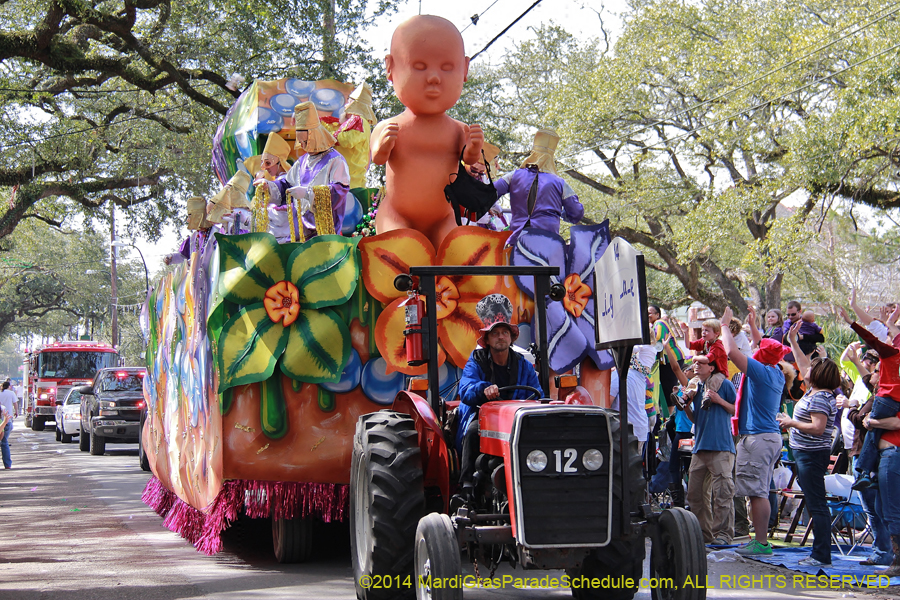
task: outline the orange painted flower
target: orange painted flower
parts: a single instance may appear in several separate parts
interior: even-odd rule
[[[298,289],[293,283],[284,280],[278,282],[267,290],[263,301],[267,315],[273,322],[277,323],[283,319],[282,323],[284,327],[288,327],[295,322],[300,312],[299,293]]]
[[[409,266],[434,265],[505,265],[503,246],[510,232],[493,232],[473,227],[459,227],[449,234],[437,252],[422,234],[413,230],[397,230],[362,239],[359,245],[364,283],[370,294],[387,305],[376,323],[375,341],[390,370],[412,375],[426,373],[427,366],[408,367],[404,347],[404,308],[400,305],[407,295],[393,289],[393,276],[409,272]],[[439,365],[445,358],[458,367],[464,366],[480,335],[482,324],[475,311],[475,306],[485,295],[501,291],[502,277],[480,277],[444,276],[436,280],[436,295],[439,347]]]
[[[563,304],[567,312],[568,312],[576,318],[580,317],[588,302],[592,295],[591,289],[586,284],[581,281],[580,276],[576,273],[572,273],[565,279],[564,284],[567,293],[563,299]]]

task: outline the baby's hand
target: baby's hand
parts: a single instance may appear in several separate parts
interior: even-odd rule
[[[484,134],[480,124],[471,124],[468,129],[468,135],[465,152],[463,159],[466,164],[473,164],[481,158],[481,153],[484,143]]]
[[[377,164],[385,164],[389,156],[395,145],[399,131],[399,124],[391,122],[386,124],[376,135],[372,145],[373,157],[373,162]]]

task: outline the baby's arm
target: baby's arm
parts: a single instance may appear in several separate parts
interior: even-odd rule
[[[394,147],[399,130],[399,125],[395,122],[389,120],[378,123],[372,133],[370,144],[373,164],[383,165],[387,162]]]
[[[484,142],[484,136],[482,128],[479,124],[475,124],[469,125],[461,124],[463,128],[465,148],[463,155],[463,162],[468,165],[472,165],[482,158],[482,149]]]

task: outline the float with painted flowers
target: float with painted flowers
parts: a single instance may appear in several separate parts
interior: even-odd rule
[[[568,242],[557,234],[526,229],[511,248],[506,245],[510,234],[471,226],[457,227],[436,249],[422,233],[409,229],[376,233],[373,219],[379,197],[378,189],[351,189],[354,208],[346,210],[343,232],[319,235],[304,241],[279,243],[272,234],[261,230],[227,236],[215,226],[194,232],[183,249],[184,259],[149,292],[142,320],[147,341],[145,391],[148,410],[141,441],[153,473],[143,499],[163,517],[165,525],[209,555],[222,549],[221,532],[241,515],[271,519],[276,557],[286,563],[308,559],[312,551],[312,522],[347,520],[354,436],[360,416],[394,406],[398,396],[427,395],[421,388],[427,365],[409,366],[404,338],[406,294],[394,288],[394,278],[413,267],[448,265],[489,266],[558,266],[566,297],[548,305],[546,361],[554,374],[576,372],[584,397],[607,399],[611,357],[594,349],[593,265],[609,244],[609,224],[573,227]],[[499,293],[509,297],[522,333],[517,343],[525,350],[532,341],[535,313],[534,285],[526,278],[446,276],[436,281],[439,395],[452,407],[460,374],[481,334],[475,304],[487,294]],[[259,93],[268,86],[255,83],[236,103],[217,135],[214,166],[224,182],[246,153],[258,152],[277,123],[260,129],[264,112]],[[290,80],[266,101],[269,112],[289,103],[283,96],[301,88]],[[303,92],[327,89],[345,93],[351,86],[308,84]],[[453,483],[437,491],[445,496],[452,492]]]

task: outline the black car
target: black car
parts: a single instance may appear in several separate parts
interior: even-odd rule
[[[104,455],[106,443],[135,443],[139,441],[142,411],[145,405],[143,390],[143,379],[146,373],[146,368],[130,367],[104,369],[97,371],[93,384],[78,389],[82,395],[81,410],[81,432],[79,444],[81,451],[89,450],[92,455]]]

